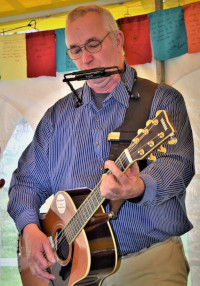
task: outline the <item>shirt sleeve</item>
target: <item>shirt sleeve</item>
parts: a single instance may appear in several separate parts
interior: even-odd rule
[[[26,225],[30,223],[36,223],[39,227],[39,218],[38,216],[40,207],[45,201],[52,193],[51,183],[51,179],[49,175],[49,145],[53,131],[51,121],[51,113],[49,109],[44,116],[38,125],[32,141],[30,145],[26,148],[18,162],[18,168],[14,172],[11,181],[9,191],[9,195],[8,212],[15,222],[17,228],[20,233]]]
[[[150,115],[150,119],[154,118],[158,110],[167,110],[171,119],[177,131],[176,135],[177,141],[177,145],[169,145],[165,142],[163,145],[167,148],[167,153],[162,154],[157,151],[153,152],[157,159],[155,162],[151,162],[147,161],[147,167],[140,173],[145,185],[145,192],[140,204],[149,204],[158,205],[176,196],[184,205],[185,194],[186,188],[194,175],[194,148],[192,131],[187,111],[183,97],[178,91],[164,84],[158,87],[153,100]]]

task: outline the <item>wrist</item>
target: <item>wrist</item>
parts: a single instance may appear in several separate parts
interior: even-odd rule
[[[22,235],[25,236],[32,232],[35,232],[33,231],[38,230],[38,228],[37,224],[33,223],[29,223],[31,224],[27,224],[22,231]]]

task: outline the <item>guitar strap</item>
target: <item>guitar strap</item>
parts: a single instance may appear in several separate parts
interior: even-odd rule
[[[152,101],[158,84],[146,79],[141,78],[137,78],[137,79],[133,86],[131,93],[138,96],[132,98],[130,96],[129,105],[126,112],[124,121],[121,126],[117,128],[114,132],[119,132],[120,136],[117,139],[113,137],[111,132],[110,140],[111,142],[111,147],[109,156],[109,160],[115,161],[120,154],[129,146],[133,138],[137,136],[137,132],[139,128],[144,128],[149,117]],[[117,200],[115,201],[110,201],[110,208],[114,219],[117,218],[117,214],[120,208],[124,201],[125,200]],[[138,162],[140,170],[146,167],[146,160],[142,160]],[[141,197],[133,199],[128,200],[132,202],[137,202],[141,200]]]

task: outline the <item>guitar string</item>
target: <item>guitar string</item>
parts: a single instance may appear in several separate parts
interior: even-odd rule
[[[70,227],[68,227],[69,231],[65,228],[59,233],[60,235],[60,237],[56,237],[57,241],[58,239],[60,243],[60,247],[62,247],[62,242],[63,236],[67,236],[71,230],[70,231]],[[117,166],[120,167],[119,164],[117,164],[119,162],[119,158],[120,159],[122,163],[126,163],[127,161],[127,157],[125,153],[124,154],[124,150],[121,155],[116,161]],[[86,198],[86,199],[83,203],[90,208],[90,200]],[[138,144],[135,143],[134,145],[133,143],[127,148],[131,150]],[[140,139],[140,140],[144,138],[146,135],[147,134],[142,134],[141,138]],[[149,130],[150,132],[151,128],[153,128],[154,125],[152,123],[152,127],[150,126]],[[96,190],[95,189],[93,190],[94,194],[96,194]],[[76,217],[75,216],[71,219],[76,220]],[[139,136],[138,134],[137,138]],[[155,138],[154,136],[153,140]],[[64,240],[63,243],[65,243]],[[141,147],[142,148],[144,145]],[[76,216],[78,217],[77,214]],[[124,166],[123,167],[124,169]],[[54,242],[55,244],[55,241]]]
[[[69,230],[65,227],[59,234],[56,238],[58,240],[58,244],[60,241],[59,247],[62,247],[62,244],[65,243],[64,241],[62,242],[63,237],[65,236],[65,237],[71,232],[70,227],[68,227]],[[120,166],[122,161],[122,163],[126,163],[127,161],[127,157],[125,153],[124,154],[124,150],[121,155],[116,161],[117,166],[120,167],[119,164],[119,159],[121,160],[120,164]],[[86,198],[86,199],[83,203],[90,208],[90,200]],[[131,150],[130,151],[135,148],[135,147],[137,144],[133,142],[133,143],[127,148]],[[147,135],[143,133],[140,139],[140,140],[144,138]],[[76,220],[76,219],[75,215],[70,221]],[[153,127],[154,126],[152,123],[152,127],[150,125],[149,132]],[[93,192],[96,196],[96,186]],[[156,136],[152,139],[153,140]],[[139,136],[138,134],[137,138]],[[141,147],[142,148],[144,145]],[[78,217],[77,214],[76,216]],[[55,244],[55,239],[54,242]],[[69,225],[69,223],[67,224]],[[124,166],[123,167],[124,169]],[[108,172],[107,173],[108,175]]]
[[[80,218],[78,216],[78,212],[80,212],[81,211],[77,211],[75,215],[72,218],[67,225],[68,226],[61,230],[56,238],[60,248],[65,244],[65,241],[61,241],[63,240],[63,237],[69,237],[69,235],[74,233],[75,232],[76,236],[72,238],[74,240],[77,235],[78,235],[77,232],[76,228],[75,231],[71,229],[69,226],[69,224],[73,224],[71,223],[75,220],[76,223],[73,225],[77,225],[77,224],[76,220]],[[85,199],[80,207],[82,206],[83,208],[83,205],[85,209],[91,208],[91,197],[98,195],[99,188],[101,181],[100,179],[100,181],[94,189],[90,197]],[[124,151],[123,151],[121,155],[117,158],[116,162],[115,162],[118,167],[122,167],[124,168],[125,167],[120,165],[122,164],[127,163],[128,160],[126,155]],[[132,151],[138,143],[135,142],[131,142],[133,143],[129,145],[128,150]],[[148,126],[149,130],[148,128],[149,132],[155,125],[152,123]],[[141,140],[147,135],[143,133],[139,139],[140,140]],[[146,143],[142,146],[140,147],[141,149],[148,143]],[[157,136],[153,136],[155,137],[150,140],[154,140]],[[135,153],[139,151],[137,150],[132,154],[134,155]],[[135,137],[135,138],[139,138],[138,137],[140,134]],[[112,173],[108,171],[106,174]],[[85,214],[87,215],[86,217],[88,218],[88,213]],[[66,238],[67,242],[69,241]],[[81,228],[79,232],[82,230]],[[55,245],[55,241],[54,239],[54,243]],[[96,211],[95,209],[94,213]],[[78,225],[77,228],[79,225],[78,223]]]

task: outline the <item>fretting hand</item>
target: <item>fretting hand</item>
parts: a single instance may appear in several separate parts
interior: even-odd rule
[[[112,174],[104,174],[102,182],[100,188],[102,196],[106,198],[111,200],[124,199],[128,199],[138,197],[142,195],[144,193],[145,187],[143,180],[139,177],[139,168],[137,163],[135,163],[124,173],[119,169],[113,161],[109,160],[105,162],[105,168],[109,169],[110,170]]]

